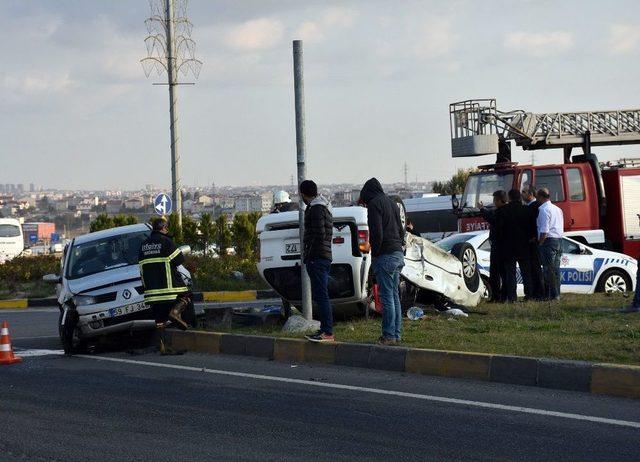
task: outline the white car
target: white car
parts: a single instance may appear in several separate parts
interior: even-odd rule
[[[596,292],[629,292],[635,290],[637,261],[624,254],[590,247],[567,237],[562,237],[562,252],[560,272],[561,282],[561,293],[577,293],[590,294]],[[490,267],[490,252],[489,231],[472,232],[462,233],[443,239],[435,244],[446,250],[457,244],[465,242],[472,245],[476,250],[478,261],[478,267],[488,289],[490,290],[488,282]],[[518,287],[517,292],[520,297],[524,295],[519,268],[517,272]]]
[[[61,261],[61,275],[50,274],[43,277],[45,281],[57,283],[58,301],[60,311],[59,324],[59,334],[62,345],[66,353],[81,351],[88,340],[101,336],[121,332],[128,332],[155,328],[155,322],[152,311],[144,302],[143,291],[138,262],[138,256],[141,245],[151,232],[149,224],[137,224],[100,231],[76,237],[65,247]],[[179,268],[185,282],[190,282],[190,275],[184,267]],[[186,253],[190,250],[186,245],[182,252]]]
[[[406,307],[416,302],[428,304],[443,305],[448,301],[467,306],[476,306],[485,290],[477,271],[475,251],[471,246],[465,246],[462,252],[455,256],[441,250],[425,239],[408,234],[405,266],[402,272],[401,293],[402,305]],[[332,249],[333,257],[329,281],[329,295],[335,312],[343,314],[361,312],[374,305],[370,280],[371,256],[368,252],[369,236],[366,208],[354,206],[333,208],[334,225]],[[298,221],[298,211],[265,215],[257,222],[257,229],[260,245],[260,258],[257,269],[263,278],[283,299],[299,307],[301,298],[300,263],[300,245]],[[405,212],[400,205],[402,218]],[[465,257],[468,261],[466,265],[462,263]]]

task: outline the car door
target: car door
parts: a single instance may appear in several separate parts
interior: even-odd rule
[[[560,267],[561,289],[561,293],[589,293],[593,292],[593,286],[595,282],[595,278],[593,261],[593,256],[587,247],[576,242],[563,237],[561,243],[562,253]]]

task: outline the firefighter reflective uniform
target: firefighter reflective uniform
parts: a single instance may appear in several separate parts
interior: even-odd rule
[[[177,268],[184,262],[184,256],[181,251],[168,236],[158,231],[153,231],[148,239],[142,243],[139,255],[139,266],[144,289],[144,301],[151,306],[158,322],[164,322],[168,317],[174,320],[174,311],[177,311],[178,319],[185,306],[189,303],[189,290],[186,286]],[[183,323],[180,319],[179,324]]]

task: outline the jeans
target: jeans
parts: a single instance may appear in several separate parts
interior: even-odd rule
[[[542,266],[546,292],[545,298],[553,300],[560,298],[560,265],[562,252],[561,251],[561,240],[557,238],[546,238],[542,245],[539,246],[540,255],[540,259]]]
[[[531,242],[529,245],[529,258],[531,278],[531,288],[528,290],[525,284],[525,299],[540,299],[544,297],[545,291],[544,281],[542,271],[541,269],[540,256],[537,242]]]
[[[321,324],[319,330],[323,333],[333,335],[333,322],[332,309],[328,292],[328,285],[329,273],[331,265],[331,261],[327,259],[318,259],[308,261],[304,264],[310,279],[313,303],[314,302],[318,309]]]
[[[384,254],[374,258],[373,264],[373,268],[379,288],[379,292],[383,307],[382,318],[382,335],[388,338],[392,338],[397,340],[401,340],[402,322],[402,313],[399,292],[400,272],[404,264],[404,257],[402,252],[394,252],[390,254]]]

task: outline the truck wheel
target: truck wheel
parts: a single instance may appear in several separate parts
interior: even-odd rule
[[[630,291],[631,287],[632,287],[630,279],[623,271],[616,269],[612,269],[605,272],[600,278],[596,287],[596,292],[615,293],[622,293]]]
[[[76,310],[68,310],[66,318],[64,315],[64,309],[60,313],[58,325],[59,329],[59,337],[65,354],[70,355],[76,353],[83,353],[85,346],[85,342],[78,337],[76,328],[78,321],[78,316]]]
[[[451,254],[458,258],[462,264],[462,273],[466,286],[469,291],[474,292],[478,289],[480,278],[477,267],[477,258],[475,250],[472,245],[466,242],[458,243],[453,246],[451,250]]]

